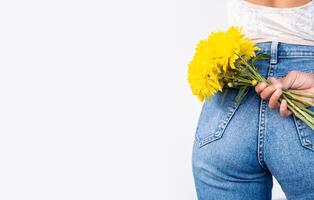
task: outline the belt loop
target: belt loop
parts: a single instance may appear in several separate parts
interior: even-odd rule
[[[278,41],[272,41],[271,46],[271,56],[270,63],[273,64],[277,64],[278,46]]]

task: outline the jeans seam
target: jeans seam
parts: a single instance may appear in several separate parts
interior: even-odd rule
[[[267,169],[267,168],[264,162],[264,141],[265,123],[265,102],[266,101],[262,100],[260,102],[260,108],[259,121],[258,138],[258,161],[262,168]]]
[[[266,118],[265,114],[266,110],[267,102],[266,100],[261,99],[260,104],[259,124],[258,133],[258,158],[259,164],[263,167],[261,168],[267,169],[267,167],[264,161],[265,156],[264,154],[265,146],[264,137],[265,139],[266,122]],[[273,41],[271,44],[271,56],[269,68],[267,75],[267,79],[269,76],[273,76],[274,72],[274,70],[278,61],[278,44],[280,44],[276,41]]]

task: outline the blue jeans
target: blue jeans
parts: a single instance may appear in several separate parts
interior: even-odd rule
[[[281,117],[278,109],[273,110],[268,107],[268,101],[262,100],[252,87],[247,92],[240,105],[237,106],[234,99],[238,90],[231,88],[215,94],[210,102],[205,101],[199,116],[198,123],[196,127],[192,158],[194,181],[199,200],[270,200],[273,184],[272,175],[276,178],[281,186],[288,200],[314,200],[314,131],[301,120],[292,115],[286,118]],[[284,77],[289,71],[296,70],[306,72],[314,72],[314,46],[298,45],[274,42],[257,43],[261,50],[271,55],[271,59],[260,62],[257,67],[260,73],[266,78],[271,77]]]

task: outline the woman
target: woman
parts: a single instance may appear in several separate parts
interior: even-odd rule
[[[230,200],[270,200],[273,183],[272,175],[278,180],[287,198],[293,200],[314,200],[314,131],[302,121],[294,116],[287,108],[287,101],[278,101],[283,89],[290,89],[314,94],[314,3],[309,0],[235,0],[230,3],[229,18],[229,25],[241,25],[246,35],[256,42],[261,50],[271,55],[271,59],[259,63],[258,68],[260,73],[272,82],[269,86],[259,84],[248,91],[239,106],[235,104],[234,98],[237,93],[237,89],[225,89],[223,93],[216,93],[210,102],[205,101],[201,112],[196,130],[193,151],[193,172],[198,199],[203,200],[213,199]]]

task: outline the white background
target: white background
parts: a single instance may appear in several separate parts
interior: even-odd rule
[[[101,1],[91,0],[18,1],[12,0],[0,2],[0,176],[0,199],[6,200],[15,199],[67,199],[84,199],[191,200],[196,198],[191,168],[191,154],[194,132],[201,105],[191,93],[186,80],[187,64],[192,57],[196,42],[207,35],[210,31],[226,27],[225,1],[185,0],[132,0]],[[282,196],[277,185],[274,197]]]

